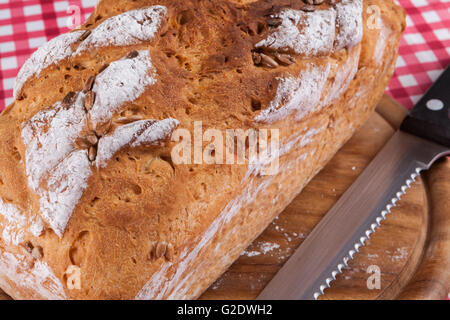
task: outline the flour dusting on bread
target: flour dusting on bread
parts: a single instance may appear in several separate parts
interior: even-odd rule
[[[377,64],[380,65],[383,63],[383,57],[384,55],[389,42],[390,37],[392,33],[392,30],[387,27],[384,22],[381,22],[381,28],[377,31],[379,32],[379,36],[377,41],[375,45],[374,54],[374,59]]]
[[[275,97],[268,107],[255,117],[256,121],[269,123],[281,120],[294,111],[297,113],[296,117],[299,121],[307,114],[313,111],[315,107],[319,104],[323,88],[327,79],[330,70],[330,66],[311,66],[302,71],[298,77],[289,76],[279,79],[278,89]]]
[[[318,108],[328,105],[338,97],[347,88],[357,71],[360,51],[355,52],[352,48],[361,42],[363,33],[362,16],[362,0],[343,0],[327,10],[316,10],[312,12],[306,12],[299,10],[283,10],[278,14],[272,15],[272,18],[281,18],[281,23],[267,38],[256,44],[256,47],[281,51],[292,51],[297,54],[309,56],[313,55],[328,54],[335,49],[347,48],[350,53],[349,57],[341,67],[337,70],[328,94]],[[311,67],[302,72],[298,78],[289,75],[279,79],[278,89],[274,100],[254,119],[257,121],[270,123],[284,118],[295,109],[297,113],[297,120],[301,120],[308,113],[315,110],[315,106],[320,102],[321,97],[320,93],[324,88],[325,83],[330,72],[330,64],[326,68],[320,67]],[[337,25],[338,30],[334,30]]]
[[[47,186],[39,189],[41,211],[43,217],[50,225],[57,235],[61,237],[71,216],[83,193],[87,186],[87,181],[91,174],[90,164],[87,150],[75,150],[53,169],[50,174],[47,181]]]
[[[307,55],[315,55],[328,53],[333,49],[335,30],[336,12],[333,10],[319,10],[312,12],[307,12],[296,10],[285,10],[273,17],[282,19],[282,24],[271,34],[267,38],[256,44],[256,48],[267,48],[276,50],[287,51],[291,50],[298,54]]]
[[[19,72],[15,82],[14,91],[14,97],[17,99],[22,88],[26,81],[33,76],[37,77],[44,69],[65,59],[82,54],[90,50],[102,47],[113,46],[127,46],[153,40],[155,35],[162,25],[167,16],[167,8],[159,5],[126,12],[110,18],[106,20],[93,30],[87,38],[82,41],[80,41],[86,30],[78,30],[63,34],[51,40],[39,48],[25,63]],[[79,44],[78,48],[75,47],[78,42]]]
[[[18,245],[23,243],[27,230],[32,235],[36,237],[40,236],[44,227],[43,223],[40,217],[28,217],[25,212],[23,212],[21,208],[11,203],[7,203],[0,198],[0,215],[3,219],[1,226],[3,227],[2,236],[3,241],[8,245]]]
[[[333,81],[332,79],[328,93],[324,97],[322,107],[328,106],[334,101],[340,97],[347,89],[356,74],[358,70],[359,61],[361,49],[360,47],[356,47],[349,50],[345,62],[338,64],[335,71],[335,76]]]
[[[34,117],[23,125],[22,136],[26,149],[26,171],[30,188],[40,196],[40,206],[42,217],[46,220],[57,235],[61,237],[74,210],[85,190],[92,172],[92,164],[89,158],[88,150],[78,150],[75,145],[75,141],[87,127],[89,120],[93,127],[103,122],[108,122],[125,103],[135,101],[148,87],[156,82],[155,71],[151,63],[149,52],[145,50],[138,52],[134,58],[126,57],[110,64],[102,73],[97,76],[92,89],[96,94],[96,101],[91,110],[87,111],[84,106],[85,96],[83,92],[74,93],[75,101],[72,105],[68,106],[62,102],[58,102],[50,108],[37,113]],[[97,162],[100,167],[104,167],[109,159],[124,146],[128,144],[135,147],[161,140],[169,135],[178,123],[175,119],[167,119],[160,122],[150,121],[145,121],[119,127],[112,136],[100,137],[98,145]]]
[[[127,146],[131,146],[133,148],[144,146],[156,145],[163,140],[169,139],[170,135],[179,123],[176,119],[165,119],[160,121],[148,120],[137,121],[129,124],[118,127],[113,133],[105,136],[99,141],[97,158],[96,162],[98,167],[105,167],[107,163],[118,151]]]
[[[0,253],[0,268],[1,276],[7,279],[11,282],[17,283],[19,288],[25,289],[28,288],[34,288],[34,292],[33,299],[44,299],[55,300],[66,299],[66,295],[62,283],[54,274],[49,266],[44,262],[37,259],[30,269],[28,258],[26,256],[17,254],[17,255],[8,252]],[[8,285],[8,282],[2,282],[2,285]],[[22,297],[25,299],[28,297]]]
[[[167,15],[167,9],[163,6],[158,5],[146,8],[129,11],[110,18],[103,22],[96,28],[92,32],[79,47],[76,54],[81,54],[89,49],[110,46],[126,46],[140,43],[144,41],[152,41]]]
[[[23,125],[22,136],[26,149],[26,171],[30,188],[40,196],[40,205],[42,217],[47,221],[55,232],[61,236],[69,218],[81,195],[86,186],[86,181],[90,172],[87,156],[83,157],[75,148],[74,143],[87,123],[86,113],[83,105],[84,94],[79,92],[74,104],[69,108],[65,107],[60,101],[52,107],[41,111]]]
[[[14,204],[6,203],[0,198],[0,214],[3,218],[2,226],[3,226],[2,238],[5,243],[9,245],[17,245],[22,242],[23,237],[25,232],[24,228],[26,223],[26,218],[21,212]]]
[[[175,119],[169,118],[170,119],[165,119],[157,122],[148,127],[145,131],[138,136],[131,144],[132,147],[139,147],[149,145],[160,142],[161,140],[165,140],[170,139],[170,136],[175,128],[179,125],[179,121]]]
[[[26,147],[25,159],[26,161],[26,171],[28,178],[29,185],[34,191],[38,191],[43,180],[47,178],[50,171],[74,150],[74,142],[82,130],[86,125],[86,115],[83,104],[84,94],[79,93],[74,104],[69,108],[64,107],[61,102],[57,102],[52,106],[39,112],[23,125],[22,134],[23,141]]]
[[[35,237],[39,237],[42,233],[44,230],[44,223],[40,216],[36,216],[36,217],[29,219],[29,221],[31,224],[29,227],[29,232]]]
[[[362,0],[344,0],[336,5],[335,9],[337,13],[337,19],[336,21],[339,28],[339,31],[336,38],[336,49],[350,48],[361,42],[363,34],[363,24],[362,15],[363,7]]]
[[[63,34],[51,40],[34,52],[21,68],[16,78],[14,88],[14,97],[17,99],[24,84],[29,78],[39,76],[42,70],[71,56],[73,53],[72,45],[77,42],[80,37],[84,32],[82,31],[76,31]]]
[[[105,167],[107,163],[114,155],[118,151],[126,146],[128,146],[137,139],[137,138],[145,129],[149,127],[156,122],[152,120],[142,120],[121,126],[116,129],[111,133],[105,136],[99,141],[97,151],[97,157],[96,161],[97,167]]]
[[[132,102],[145,92],[148,87],[156,82],[156,71],[152,65],[150,55],[148,50],[139,51],[137,57],[130,59],[126,57],[120,60],[113,62],[101,73],[97,76],[92,90],[97,93],[95,103],[90,112],[91,120],[94,127],[98,124],[109,120],[119,108],[127,102]]]

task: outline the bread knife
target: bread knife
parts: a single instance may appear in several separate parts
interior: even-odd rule
[[[428,170],[437,159],[450,154],[450,66],[412,110],[403,122],[400,128],[353,184],[319,223],[285,264],[259,295],[257,300],[309,300],[318,299],[348,264],[349,260],[355,256],[406,191],[423,170]]]

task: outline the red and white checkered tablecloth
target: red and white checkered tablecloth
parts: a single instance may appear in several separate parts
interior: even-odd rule
[[[94,9],[97,0],[0,0],[0,111],[7,105],[12,102],[12,94],[15,76],[21,66],[34,50],[45,42],[58,35],[69,30],[69,26],[81,24]],[[400,56],[397,62],[397,69],[387,91],[391,95],[406,107],[411,108],[420,98],[439,75],[450,63],[450,0],[397,0],[407,11],[407,27],[400,46]]]

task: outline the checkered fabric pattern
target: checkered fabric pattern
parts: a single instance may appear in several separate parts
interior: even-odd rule
[[[0,111],[2,110],[13,101],[13,89],[15,78],[21,66],[35,50],[46,42],[62,33],[68,32],[78,24],[82,24],[90,14],[94,11],[97,0],[67,0],[63,1],[55,0],[0,0]]]
[[[47,41],[64,32],[69,31],[69,27],[77,23],[81,24],[94,9],[97,0],[0,0],[0,111],[6,106],[12,102],[12,92],[15,77],[21,66],[34,50]],[[397,62],[397,68],[387,92],[405,106],[411,108],[420,98],[439,75],[450,63],[450,0],[397,0],[407,11],[407,27],[400,46],[400,56]]]
[[[442,72],[450,63],[450,0],[399,0],[400,5],[407,11],[407,27],[400,44],[399,53],[399,57],[397,61],[396,71],[387,91],[392,96],[405,106],[411,108],[421,97]]]

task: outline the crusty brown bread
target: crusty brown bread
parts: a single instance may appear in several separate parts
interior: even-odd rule
[[[328,0],[324,1],[276,0],[272,1],[240,0],[109,0],[100,2],[95,12],[82,27],[51,41],[33,55],[19,73],[15,88],[16,101],[0,115],[0,287],[16,299],[189,299],[198,297],[239,255],[289,203],[334,154],[366,120],[380,98],[393,72],[400,35],[405,25],[403,11],[390,0]],[[265,164],[178,164],[171,156],[177,143],[170,138],[176,127],[193,131],[195,121],[201,121],[204,129],[279,129],[280,150],[279,171],[271,175],[260,174]]]

